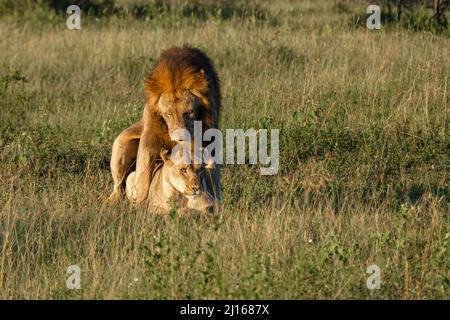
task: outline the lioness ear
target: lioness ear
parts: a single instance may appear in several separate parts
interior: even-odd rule
[[[162,148],[160,152],[160,156],[164,163],[168,161],[169,160],[170,160],[169,154],[169,150],[168,150],[164,148]]]

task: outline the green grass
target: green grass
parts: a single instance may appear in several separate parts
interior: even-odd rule
[[[188,14],[174,2],[170,8],[146,20],[126,10],[98,17],[82,15],[82,31],[68,31],[64,16],[41,5],[32,9],[29,1],[16,8],[13,2],[0,7],[0,113],[0,298],[74,299],[101,298],[153,299],[173,298],[370,299],[449,299],[450,264],[449,195],[449,165],[450,39],[448,31],[437,34],[391,26],[373,32],[350,24],[354,16],[365,12],[366,4],[347,1],[234,1],[224,11],[208,2],[199,2],[197,10]],[[213,59],[220,75],[223,94],[222,128],[281,128],[280,171],[276,176],[260,176],[258,166],[224,166],[222,172],[223,206],[217,216],[204,217],[171,215],[163,217],[131,207],[125,200],[112,207],[105,201],[113,186],[108,167],[112,141],[119,132],[141,117],[145,100],[143,80],[162,49],[187,43],[202,49]],[[66,267],[76,264],[81,268],[82,290],[66,289]],[[366,268],[373,263],[381,267],[382,277],[381,290],[368,290]]]

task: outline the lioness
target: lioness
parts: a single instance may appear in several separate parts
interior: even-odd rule
[[[181,208],[182,212],[193,210],[204,213],[213,211],[214,207],[214,199],[205,189],[204,167],[199,164],[188,164],[182,160],[182,153],[180,149],[173,155],[176,159],[170,158],[168,149],[161,149],[160,156],[163,161],[154,169],[152,181],[149,188],[147,200],[148,207],[162,213],[167,213],[171,208],[173,202]],[[138,186],[136,182],[136,174],[134,170],[128,177],[126,181],[126,195],[130,201],[135,202],[138,196]]]

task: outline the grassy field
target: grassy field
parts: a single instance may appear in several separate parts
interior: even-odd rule
[[[372,31],[352,22],[357,15],[364,17],[368,3],[352,1],[272,1],[229,2],[221,7],[209,5],[190,7],[150,5],[137,10],[94,16],[81,15],[82,30],[67,30],[65,15],[27,1],[0,4],[0,298],[67,299],[178,299],[182,298],[317,299],[450,299],[449,165],[450,31],[439,33],[391,25]],[[204,217],[171,215],[164,217],[133,208],[125,200],[113,207],[105,201],[113,187],[108,166],[112,142],[120,131],[141,117],[145,99],[143,82],[152,64],[164,48],[186,44],[204,49],[215,63],[222,82],[223,102],[221,128],[280,128],[280,170],[276,176],[259,176],[259,166],[225,165],[222,170],[223,206],[218,215]],[[68,290],[66,269],[72,264],[81,267],[81,290]],[[381,289],[368,290],[366,267],[374,264],[381,268]]]

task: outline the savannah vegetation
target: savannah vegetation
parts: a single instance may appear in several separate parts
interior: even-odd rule
[[[366,7],[374,2],[342,0],[266,1],[137,1],[77,1],[82,7],[81,30],[67,30],[65,8],[74,1],[0,0],[0,298],[55,299],[197,299],[212,298],[237,299],[450,299],[449,177],[450,30],[430,19],[432,9],[417,4],[397,21],[394,4],[390,10],[382,3],[382,30],[369,30],[365,27]],[[112,142],[121,131],[141,117],[145,99],[143,81],[162,49],[185,44],[201,48],[213,59],[220,77],[224,97],[220,128],[280,129],[280,170],[275,176],[260,176],[258,165],[223,165],[222,170],[223,204],[217,215],[200,216],[171,214],[162,216],[131,207],[125,199],[112,207],[106,200],[113,187],[108,165]],[[374,263],[381,268],[381,289],[368,290],[366,268]],[[81,290],[66,288],[67,268],[77,264],[81,270]]]

